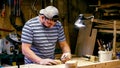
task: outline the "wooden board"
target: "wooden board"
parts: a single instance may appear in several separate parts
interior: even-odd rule
[[[77,61],[78,63],[77,64],[77,68],[118,68],[120,63],[120,60],[113,60],[102,62],[92,62],[88,61],[83,58],[74,58],[70,61]],[[24,65],[20,65],[20,68],[66,68],[65,65],[65,64],[54,65],[50,66],[45,65],[31,64],[28,64]],[[19,68],[16,66],[10,66],[8,67],[3,67],[6,68]]]
[[[77,42],[76,47],[76,51],[75,51],[77,56],[82,56],[87,54],[92,55],[93,53],[95,42],[97,33],[97,29],[92,29],[92,22],[88,21],[87,20],[85,25],[87,26],[84,28],[80,28],[79,31]]]

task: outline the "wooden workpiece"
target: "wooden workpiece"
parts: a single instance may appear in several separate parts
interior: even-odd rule
[[[120,60],[115,59],[117,60],[113,60],[102,62],[91,62],[87,60],[84,59],[86,58],[74,58],[71,60],[69,61],[77,62],[77,68],[115,68],[119,67],[120,61]],[[27,64],[25,65],[20,65],[20,68],[66,68],[66,64],[61,64],[49,66],[45,65],[31,64]],[[10,66],[8,67],[3,67],[6,68],[17,68],[17,66]]]
[[[75,52],[77,56],[82,56],[87,54],[92,55],[93,53],[94,48],[95,44],[95,42],[97,34],[97,29],[92,29],[92,23],[89,19],[89,21],[85,21],[85,23],[86,27],[84,28],[80,28],[79,31],[77,39],[76,48]]]

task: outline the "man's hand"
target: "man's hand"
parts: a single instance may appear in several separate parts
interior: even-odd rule
[[[44,65],[57,65],[58,64],[55,60],[49,59],[41,59],[41,61],[37,64]]]
[[[61,61],[64,63],[69,60],[71,59],[71,53],[69,52],[65,52],[67,53],[63,53],[61,57]]]

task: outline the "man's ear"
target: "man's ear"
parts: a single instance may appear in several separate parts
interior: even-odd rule
[[[44,15],[41,15],[40,17],[40,21],[43,22],[45,21],[45,19]]]

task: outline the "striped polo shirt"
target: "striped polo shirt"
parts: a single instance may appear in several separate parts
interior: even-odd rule
[[[56,23],[54,27],[50,28],[45,27],[41,22],[40,23],[39,17],[38,15],[37,17],[33,18],[26,22],[22,30],[22,34],[21,39],[22,43],[27,43],[31,44],[31,50],[38,56],[44,59],[47,58],[54,59],[54,52],[56,43],[57,41],[61,42],[59,41],[64,41],[65,39],[64,31],[63,28],[62,24],[58,21]],[[26,57],[25,58],[25,62],[26,64],[31,63],[35,63],[33,62]]]

